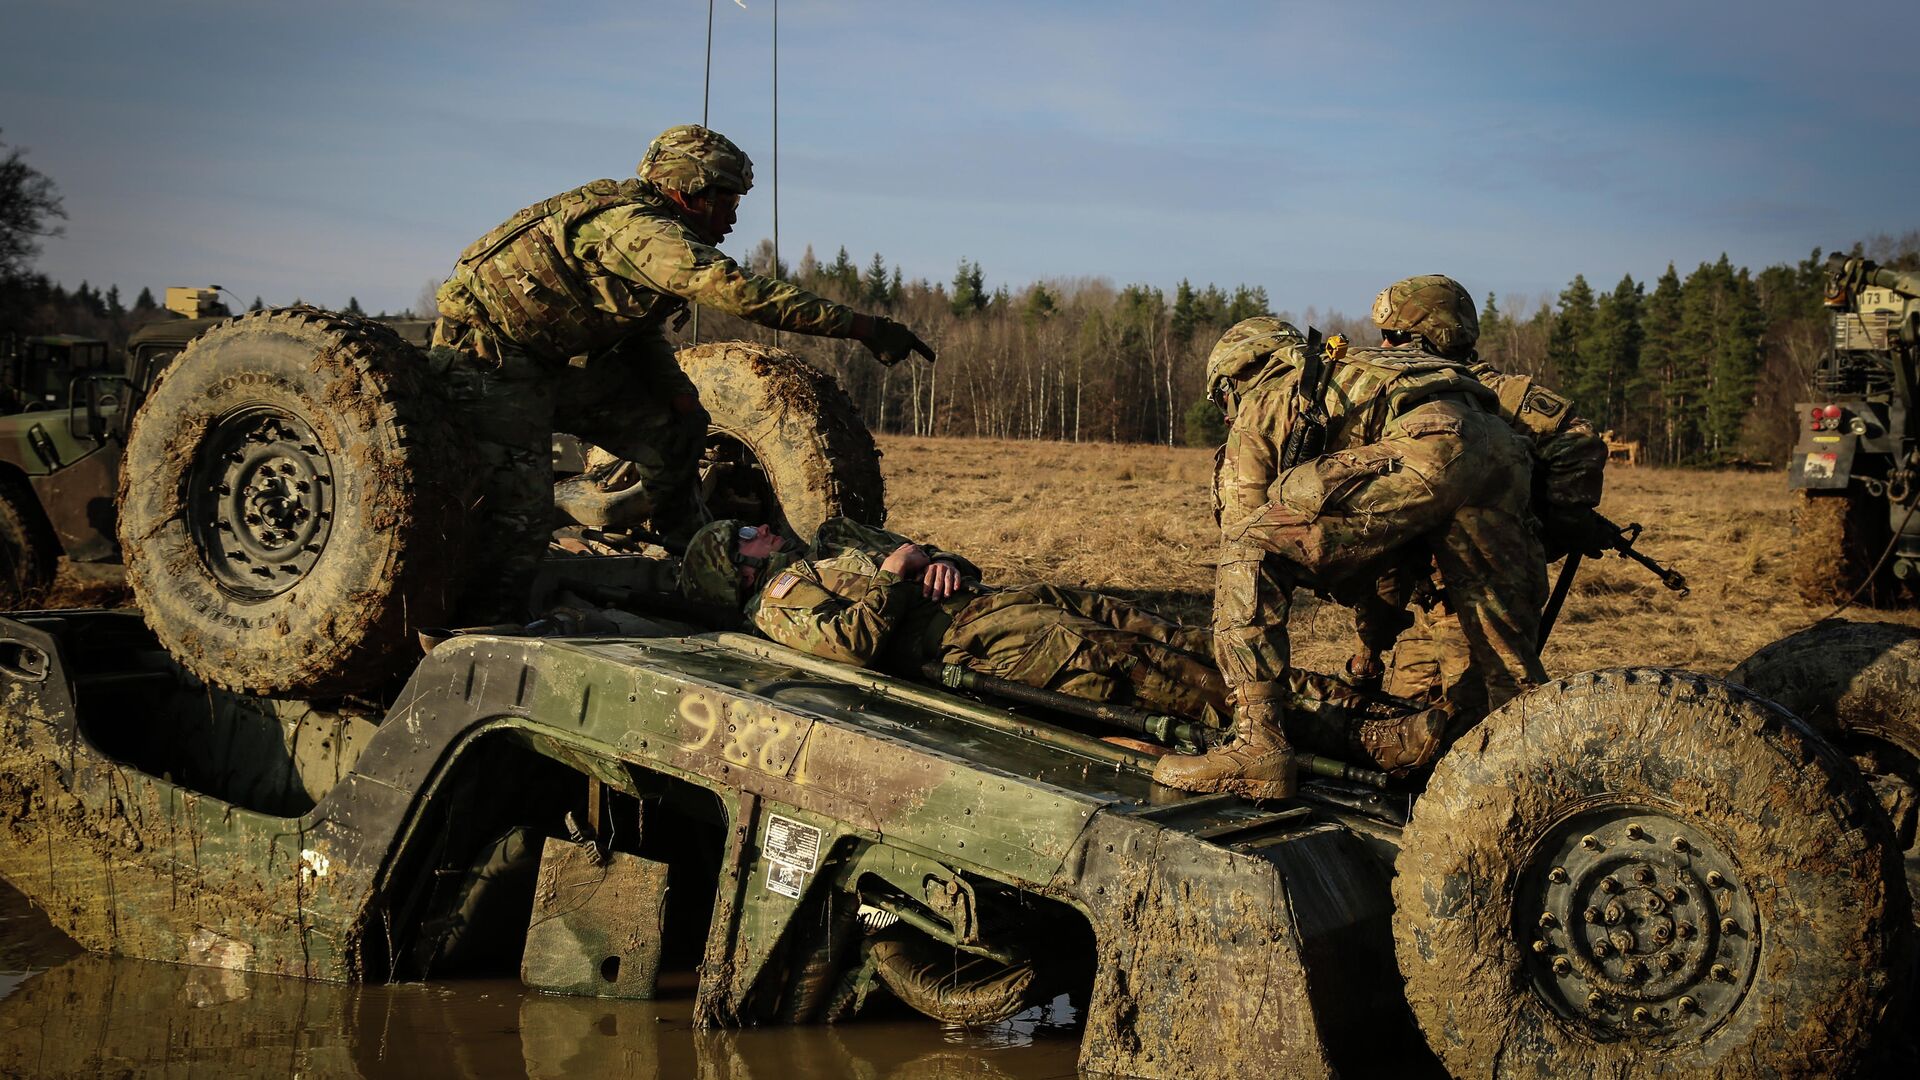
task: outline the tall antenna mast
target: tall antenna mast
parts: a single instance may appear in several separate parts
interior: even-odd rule
[[[781,270],[779,220],[779,132],[778,109],[779,87],[778,58],[778,0],[773,0],[772,112],[773,155],[772,164],[773,211],[773,263],[770,276],[779,276]],[[776,328],[773,333],[773,344],[778,348],[780,341],[780,331]]]
[[[705,60],[705,68],[703,78],[703,102],[701,126],[709,128],[711,73],[711,61],[713,34],[714,0],[709,0]],[[692,325],[692,344],[699,344],[700,322],[700,307],[696,302],[693,306]]]

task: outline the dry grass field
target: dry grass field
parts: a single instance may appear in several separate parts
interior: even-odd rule
[[[1208,482],[1212,459],[1208,451],[1147,446],[888,437],[880,439],[889,494],[890,528],[968,555],[996,581],[1081,584],[1141,600],[1173,617],[1204,623],[1211,600],[1213,548]],[[1619,468],[1611,474],[1601,511],[1619,523],[1645,523],[1641,549],[1682,571],[1693,588],[1690,597],[1677,598],[1637,565],[1612,555],[1585,563],[1543,657],[1555,676],[1608,665],[1655,664],[1722,674],[1759,647],[1821,618],[1831,610],[1803,604],[1789,585],[1784,555],[1792,542],[1789,497],[1781,474]],[[1302,596],[1294,612],[1294,650],[1301,665],[1335,671],[1351,649],[1346,612]],[[1920,613],[1854,610],[1848,616],[1920,624]]]

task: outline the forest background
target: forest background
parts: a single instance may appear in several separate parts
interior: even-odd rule
[[[1244,318],[1267,313],[1366,343],[1378,336],[1369,320],[1340,311],[1289,310],[1258,285],[1180,282],[1173,291],[1094,276],[1019,284],[989,282],[984,266],[963,257],[948,283],[906,278],[879,253],[857,262],[844,247],[824,261],[810,247],[791,265],[764,239],[742,261],[756,271],[784,277],[822,295],[906,322],[938,350],[941,362],[882,368],[857,343],[786,334],[777,343],[837,375],[874,431],[891,434],[1209,446],[1223,440],[1223,428],[1202,387],[1206,355],[1223,329]],[[1608,289],[1576,273],[1558,296],[1483,298],[1479,356],[1500,370],[1534,377],[1570,396],[1597,428],[1643,443],[1643,461],[1654,464],[1782,463],[1798,431],[1794,403],[1808,398],[1812,373],[1830,337],[1823,306],[1823,251],[1754,271],[1721,257],[1681,275],[1671,263],[1649,283],[1628,275]],[[163,315],[148,284],[129,301],[117,284],[64,286],[30,269],[38,238],[55,234],[62,211],[56,191],[13,151],[0,160],[0,193],[13,243],[0,253],[0,341],[10,334],[70,333],[105,338],[117,349],[133,328]],[[1903,269],[1920,268],[1920,230],[1861,239],[1848,250]],[[774,341],[771,330],[707,310],[676,336]],[[1382,266],[1381,286],[1399,277],[1447,268]],[[429,312],[435,280],[423,287],[411,315]],[[1364,312],[1372,297],[1354,298]]]

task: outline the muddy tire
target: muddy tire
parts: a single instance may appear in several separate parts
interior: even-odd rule
[[[59,555],[58,544],[28,484],[14,476],[0,477],[0,610],[13,611],[38,603],[54,579]]]
[[[679,364],[694,383],[711,418],[711,431],[701,471],[701,488],[712,515],[783,524],[797,537],[810,543],[824,521],[842,515],[870,525],[884,525],[886,511],[878,448],[852,403],[834,378],[781,349],[737,340],[693,346],[678,353]]]
[[[1035,963],[1009,964],[964,952],[937,942],[916,931],[895,927],[867,939],[862,945],[879,981],[897,998],[921,1014],[946,1023],[975,1026],[999,1023],[1055,996],[1044,988]]]
[[[1897,842],[1904,850],[1905,877],[1910,897],[1920,894],[1920,840],[1916,840],[1916,817],[1920,815],[1920,628],[1891,624],[1829,620],[1763,647],[1737,667],[1728,678],[1786,708],[1824,734],[1858,765],[1893,823]]]
[[[1906,973],[1907,903],[1887,826],[1857,772],[1797,719],[1741,688],[1689,673],[1628,668],[1590,673],[1537,689],[1496,712],[1460,740],[1437,765],[1405,831],[1394,884],[1396,949],[1410,1004],[1430,1045],[1453,1076],[1828,1076],[1852,1072],[1863,1062]]]
[[[449,439],[419,353],[382,325],[303,306],[249,314],[208,331],[177,357],[156,384],[131,425],[122,479],[120,533],[134,595],[156,635],[182,665],[209,683],[244,692],[321,697],[380,686],[402,672],[416,654],[411,629],[437,623],[449,608],[459,492]]]
[[[1860,592],[1857,602],[1873,607],[1894,601],[1899,584],[1884,567],[1877,576],[1872,573],[1891,536],[1885,500],[1872,498],[1854,486],[1844,491],[1831,493],[1797,492],[1793,516],[1793,535],[1789,554],[1791,579],[1803,599],[1811,604],[1837,604]]]

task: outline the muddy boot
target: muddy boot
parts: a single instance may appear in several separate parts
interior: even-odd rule
[[[1358,762],[1370,762],[1374,767],[1399,778],[1430,764],[1443,746],[1449,715],[1445,709],[1436,707],[1398,717],[1366,719],[1352,729],[1352,759]]]
[[[1159,761],[1152,776],[1156,783],[1191,792],[1211,793],[1222,792],[1255,799],[1288,798],[1298,790],[1294,755],[1280,727],[1281,709],[1276,701],[1266,698],[1241,702],[1235,712],[1233,739],[1200,755],[1168,755]]]

